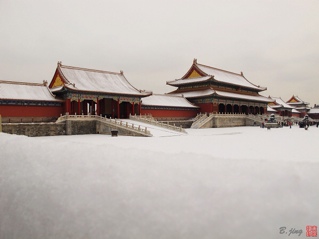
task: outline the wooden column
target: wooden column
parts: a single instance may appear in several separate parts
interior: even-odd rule
[[[213,112],[214,112],[218,113],[219,109],[218,108],[218,104],[214,103],[213,104]]]
[[[117,116],[119,120],[120,117],[120,100],[117,100]]]
[[[134,109],[134,107],[135,103],[133,101],[132,103],[132,115],[134,115],[135,114]]]
[[[141,115],[141,102],[139,102],[139,115]]]
[[[81,112],[81,102],[79,98],[78,100],[78,113],[80,116]]]
[[[97,97],[97,104],[96,111],[96,115],[99,115],[100,113],[100,109],[99,100]]]
[[[71,108],[71,100],[70,99],[66,99],[65,104],[65,113],[72,113],[70,112]]]
[[[112,118],[114,118],[115,107],[114,106],[114,102],[113,98],[111,102],[112,108]]]

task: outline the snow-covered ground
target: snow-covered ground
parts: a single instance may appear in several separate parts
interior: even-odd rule
[[[239,127],[235,128],[201,129],[187,130],[188,135],[165,137],[113,137],[102,135],[63,136],[34,138],[0,133],[0,238],[42,238],[69,238],[80,239],[95,238],[232,238],[306,238],[306,225],[319,225],[319,161],[318,146],[319,128],[312,127],[307,131],[298,127],[266,130],[256,127]],[[289,230],[294,229],[303,231],[300,237],[296,234],[289,235]],[[280,234],[279,227],[286,227],[286,233]]]

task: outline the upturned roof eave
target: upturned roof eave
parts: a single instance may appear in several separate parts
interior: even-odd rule
[[[57,68],[58,72],[62,78],[64,85],[63,85],[66,89],[74,91],[79,91],[83,92],[96,93],[103,94],[120,95],[130,96],[141,97],[145,97],[153,94],[152,93],[151,91],[143,91],[143,93],[136,88],[127,80],[122,71],[120,73],[108,71],[97,70],[85,68],[75,67],[62,65],[59,61]],[[102,73],[117,75],[118,75],[122,76],[129,86],[130,85],[134,90],[138,91],[136,93],[114,92],[100,91],[92,90],[78,89],[72,88],[76,86],[75,85],[74,83],[70,82],[64,74],[61,68],[73,69],[78,70],[88,71]]]

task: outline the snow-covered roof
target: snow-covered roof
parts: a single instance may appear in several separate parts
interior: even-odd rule
[[[177,79],[173,81],[168,81],[167,83],[168,85],[177,86],[196,83],[204,82],[210,80],[217,82],[234,85],[236,86],[248,88],[260,91],[266,90],[266,87],[261,87],[251,83],[246,79],[242,73],[240,74],[220,69],[205,65],[197,63],[195,58],[193,64],[188,71],[181,79]],[[196,72],[197,77],[188,78],[192,72]]]
[[[13,100],[22,100],[43,101],[61,101],[57,99],[56,99],[52,93],[50,91],[46,85],[37,83],[18,82],[10,81],[0,81],[0,99]]]
[[[193,98],[209,96],[214,94],[215,92],[214,90],[209,88],[209,89],[202,90],[192,91],[177,93],[171,92],[173,93],[168,93],[171,95],[182,96],[186,98]]]
[[[263,88],[259,86],[255,85],[250,82],[241,74],[239,74],[223,70],[208,66],[196,63],[196,66],[203,72],[208,75],[213,76],[215,80],[220,82],[227,83],[244,87],[252,88],[253,89],[264,90],[267,88]]]
[[[269,106],[267,106],[267,112],[269,112],[276,113],[277,111]]]
[[[215,91],[217,95],[229,98],[233,98],[247,100],[259,101],[263,102],[267,102],[268,103],[273,101],[267,97],[266,97],[259,95],[256,96],[252,95],[247,95],[232,93],[220,91]]]
[[[153,95],[146,97],[142,99],[142,105],[153,106],[158,106],[173,107],[192,108],[199,108],[188,101],[188,100],[181,96],[176,96],[170,95],[164,94],[166,95],[158,94],[153,94]]]
[[[228,98],[234,98],[244,100],[248,100],[255,101],[264,102],[268,103],[274,101],[266,97],[259,95],[248,95],[233,93],[221,91],[214,90],[210,88],[209,89],[194,91],[185,92],[179,93],[172,93],[172,95],[178,95],[183,96],[186,98],[192,98],[203,97],[213,95],[215,95]]]
[[[295,107],[296,110],[308,110],[311,108],[303,106],[301,107]]]
[[[306,105],[310,104],[304,101],[299,97],[295,95],[293,95],[287,102],[288,104],[295,105],[301,105],[299,104]],[[297,101],[295,102],[288,102],[290,101]]]
[[[276,105],[271,105],[272,108],[281,108],[291,109],[295,108],[291,106],[285,102],[279,97],[271,97],[271,99],[275,100]]]
[[[177,79],[173,81],[168,81],[167,84],[169,85],[176,86],[188,84],[198,83],[207,81],[213,77],[210,76],[206,76],[202,77],[197,77],[185,79]]]
[[[319,108],[311,108],[308,112],[308,114],[319,114]]]
[[[115,94],[120,94],[140,96],[146,96],[151,94],[151,92],[139,91],[129,83],[122,72],[119,73],[104,71],[82,68],[77,67],[65,66],[61,64],[58,64],[58,69],[62,76],[65,82],[65,87],[72,90],[83,91],[99,92]]]
[[[296,109],[292,109],[292,113],[300,113],[298,114],[302,113],[300,112]]]

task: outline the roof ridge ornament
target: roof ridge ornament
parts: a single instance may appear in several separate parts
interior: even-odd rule
[[[193,60],[193,64],[197,64],[197,59],[195,57]]]
[[[124,74],[123,70],[120,70],[120,74],[123,75]]]
[[[244,76],[244,74],[241,70],[241,76]]]
[[[60,66],[62,65],[62,61],[58,61],[57,65]]]

